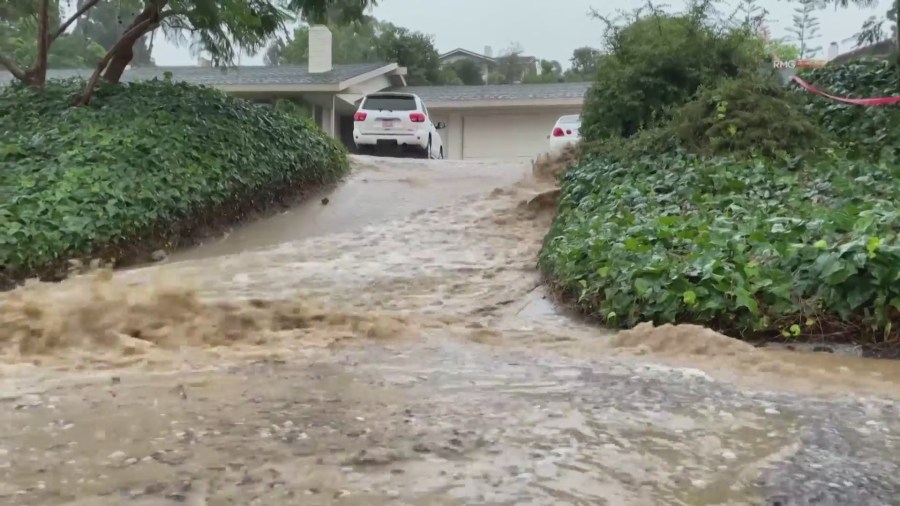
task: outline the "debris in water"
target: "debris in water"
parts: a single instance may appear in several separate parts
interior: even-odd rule
[[[58,283],[30,282],[20,288],[0,294],[0,356],[16,361],[31,360],[40,355],[56,355],[62,351],[76,352],[83,358],[86,352],[95,353],[98,360],[110,360],[109,352],[120,357],[120,364],[136,362],[132,358],[186,346],[204,348],[251,344],[268,344],[274,339],[322,341],[327,344],[355,336],[384,339],[408,334],[411,329],[406,319],[377,314],[327,310],[306,299],[246,300],[216,302],[203,300],[198,291],[179,278],[170,283],[161,278],[149,283],[127,283],[114,277],[111,271],[104,270]]]

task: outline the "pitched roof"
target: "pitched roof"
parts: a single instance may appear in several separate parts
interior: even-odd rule
[[[576,99],[584,98],[585,94],[593,83],[587,82],[576,82],[572,83],[524,84],[494,85],[465,85],[443,86],[426,86],[399,88],[394,88],[390,91],[413,93],[417,95],[425,102],[457,102],[478,101],[543,100]]]
[[[839,55],[832,60],[835,63],[844,63],[853,60],[866,57],[873,58],[884,58],[897,50],[896,42],[892,39],[888,39],[866,46],[860,47],[848,52]]]
[[[457,54],[474,58],[479,59],[485,60],[490,62],[494,62],[496,60],[494,58],[481,54],[461,48],[457,48],[440,55],[439,59],[443,60],[444,59]]]
[[[495,62],[499,59],[502,59],[506,56],[502,55],[495,57],[491,57],[461,48],[458,48],[438,56],[442,60],[457,54],[477,59],[481,59],[490,62]],[[538,61],[537,57],[533,56],[521,55],[521,54],[517,56],[525,63],[533,63]]]
[[[325,73],[309,73],[307,65],[263,66],[249,66],[225,68],[187,66],[133,68],[126,71],[122,79],[126,82],[163,78],[166,72],[171,72],[173,80],[192,84],[212,86],[243,85],[321,85],[336,84],[388,66],[387,62],[360,64],[334,65],[333,70]],[[59,69],[48,71],[48,79],[64,79],[78,77],[88,79],[94,69]],[[5,71],[0,71],[0,84],[14,79],[12,75]]]

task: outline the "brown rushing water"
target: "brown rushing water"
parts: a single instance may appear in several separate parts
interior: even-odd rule
[[[521,162],[438,162],[356,158],[357,172],[323,204],[316,200],[270,219],[239,228],[223,239],[176,255],[166,265],[73,279],[58,285],[34,285],[0,297],[0,503],[37,505],[190,504],[638,504],[756,504],[781,497],[782,504],[891,504],[897,493],[900,374],[899,363],[840,356],[765,351],[696,326],[643,326],[616,335],[559,314],[543,299],[534,263],[551,216],[544,205],[522,205],[548,187]]]

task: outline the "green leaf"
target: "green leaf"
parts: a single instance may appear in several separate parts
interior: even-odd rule
[[[647,280],[643,278],[639,278],[634,281],[635,290],[639,296],[644,296],[648,294],[651,290],[651,283]]]

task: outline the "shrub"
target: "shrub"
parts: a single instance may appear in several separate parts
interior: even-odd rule
[[[689,101],[701,86],[713,84],[720,79],[739,75],[743,69],[756,68],[758,64],[758,38],[741,29],[719,29],[709,23],[708,13],[700,9],[681,15],[654,14],[637,20],[624,27],[611,25],[606,36],[609,53],[598,60],[597,81],[586,97],[583,115],[582,137],[589,141],[597,141],[611,137],[629,137],[643,129],[657,126],[668,120],[671,109]]]
[[[642,130],[630,138],[612,137],[592,142],[585,142],[584,150],[589,156],[601,156],[608,159],[631,160],[680,151],[703,155],[718,155],[735,157],[762,156],[769,158],[788,158],[817,151],[833,143],[830,137],[803,112],[800,98],[786,89],[771,76],[765,74],[749,73],[738,77],[719,80],[714,86],[700,88],[693,99],[675,109],[670,120],[658,126]]]
[[[557,219],[548,235],[539,261],[543,272],[557,289],[575,298],[580,309],[617,326],[628,327],[644,321],[667,322],[700,322],[737,334],[782,332],[788,335],[847,333],[879,337],[890,334],[900,312],[900,245],[897,235],[900,166],[835,159],[799,168],[758,160],[670,156],[628,162],[595,160],[570,171],[565,177]]]
[[[11,279],[31,275],[71,258],[94,254],[113,245],[134,243],[154,235],[171,236],[178,225],[208,218],[210,214],[223,212],[236,219],[247,205],[262,206],[279,194],[335,181],[347,171],[346,151],[308,120],[226,96],[217,90],[159,81],[100,87],[91,107],[68,107],[69,100],[84,85],[80,81],[50,83],[42,92],[14,86],[0,91],[0,265],[0,277]]]
[[[770,76],[752,73],[733,78],[723,79],[714,86],[701,88],[695,98],[677,110],[667,129],[682,147],[694,153],[708,155],[725,155],[733,157],[744,157],[756,155],[772,158],[797,155],[817,150],[826,143],[821,129],[801,109],[798,97],[788,92],[783,85]]]

